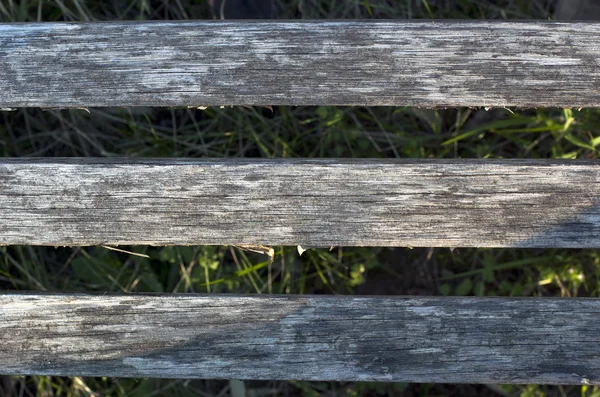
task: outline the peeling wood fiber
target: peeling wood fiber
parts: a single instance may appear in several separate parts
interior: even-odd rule
[[[297,245],[312,247],[348,246],[525,247],[561,247],[584,248],[600,247],[600,163],[592,161],[516,160],[358,160],[330,159],[308,160],[222,159],[209,160],[175,159],[28,159],[0,159],[0,244],[55,245],[194,245],[198,244]]]
[[[157,295],[1,294],[0,299],[0,374],[34,375],[194,378],[273,379],[480,383],[600,384],[600,323],[597,319],[600,303],[599,299],[382,297],[305,296]]]
[[[477,106],[500,107],[600,107],[600,23],[587,22],[387,21],[263,21],[178,21],[172,22],[49,23],[0,24],[0,107],[188,106],[233,105],[350,105],[373,106],[383,105],[433,107]]]

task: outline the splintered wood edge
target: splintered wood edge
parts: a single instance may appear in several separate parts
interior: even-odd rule
[[[233,245],[269,254],[272,246],[330,247],[335,246],[486,247],[556,247],[587,248],[600,247],[600,183],[600,163],[592,161],[516,160],[277,160],[81,159],[0,159],[0,244],[65,246],[92,245]]]
[[[137,22],[0,24],[0,108],[36,107],[53,108],[81,108],[105,106],[330,105],[448,107],[599,107],[600,65],[599,22],[410,21],[145,21]]]

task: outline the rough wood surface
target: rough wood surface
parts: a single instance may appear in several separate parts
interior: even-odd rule
[[[383,297],[172,295],[157,296],[131,295],[108,296],[76,295],[2,294],[0,298],[0,373],[134,377],[272,379],[485,383],[540,383],[591,384],[600,383],[600,301],[596,299],[431,298]]]
[[[600,44],[600,23],[466,21],[357,21],[267,22],[182,21],[176,22],[47,23],[0,24],[0,107],[186,106],[191,105],[374,105],[448,106],[600,107]]]
[[[187,244],[230,244],[299,245],[311,247],[350,246],[534,247],[600,247],[600,163],[596,161],[499,160],[253,160],[101,159],[30,159],[0,159],[0,244],[60,245]]]

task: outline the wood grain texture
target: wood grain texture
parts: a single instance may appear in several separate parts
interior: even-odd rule
[[[405,105],[426,107],[447,106],[600,107],[600,23],[570,22],[430,21],[287,21],[244,22],[206,21],[173,22],[49,23],[0,24],[0,107],[182,106],[235,105]]]
[[[15,374],[190,378],[278,379],[482,383],[537,383],[600,384],[600,300],[594,299],[434,298],[389,297],[171,295],[157,296],[135,295],[76,295],[2,294],[0,298],[0,373]]]
[[[224,244],[299,245],[306,247],[357,246],[526,247],[600,247],[600,163],[596,161],[500,160],[291,160],[229,159],[218,160],[166,159],[30,159],[0,159],[0,244],[58,245],[137,244],[167,245]]]

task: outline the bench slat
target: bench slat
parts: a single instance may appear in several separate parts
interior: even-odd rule
[[[510,160],[347,160],[339,159],[297,160],[221,159],[217,160],[153,159],[30,159],[0,159],[0,244],[55,245],[142,244],[160,245],[233,244],[297,245],[312,247],[352,246],[520,247],[600,247],[600,164],[596,161]]]
[[[2,294],[0,298],[0,373],[130,377],[274,379],[482,383],[548,383],[575,384],[600,383],[599,299],[438,298],[318,296],[128,295]]]
[[[600,23],[465,21],[375,21],[250,22],[180,21],[174,22],[47,23],[0,24],[0,107],[186,106],[191,105],[404,105],[427,107],[448,106],[600,107],[600,47],[596,44],[600,33]]]

